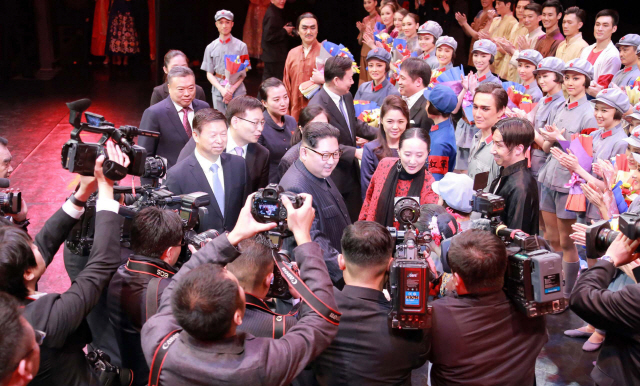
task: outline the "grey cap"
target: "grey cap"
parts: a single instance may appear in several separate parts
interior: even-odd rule
[[[437,194],[446,202],[448,206],[454,209],[465,213],[469,213],[472,211],[471,202],[473,195],[473,180],[468,175],[449,172],[448,171],[440,181],[433,182],[431,188]]]
[[[538,64],[536,70],[534,70],[534,75],[539,71],[549,71],[554,72],[562,76],[565,68],[565,64],[564,61],[556,57],[546,57],[541,60]]]
[[[609,88],[601,90],[597,95],[593,102],[600,102],[615,108],[623,114],[627,112],[631,107],[627,94],[619,88],[615,87],[616,88]]]
[[[640,35],[634,34],[628,34],[624,36],[620,39],[620,40],[616,45],[617,47],[622,46],[630,46],[639,47],[640,45]]]
[[[525,60],[531,62],[534,66],[538,67],[538,64],[543,60],[543,56],[537,51],[533,49],[528,49],[520,52],[519,56],[518,56],[517,60]]]
[[[570,71],[576,72],[584,75],[588,77],[589,81],[593,80],[594,76],[594,70],[592,65],[585,59],[578,58],[572,60],[566,64],[563,73]]]
[[[376,59],[382,61],[386,63],[390,63],[391,59],[391,54],[384,49],[382,48],[377,47],[373,49],[368,52],[366,59],[368,61],[372,59]]]
[[[234,14],[231,12],[227,10],[221,10],[215,13],[215,20],[216,22],[221,19],[224,18],[228,20],[233,21],[234,19]]]
[[[417,33],[420,34],[430,34],[436,38],[434,39],[437,39],[442,35],[443,31],[442,27],[436,22],[430,20],[420,26]]]
[[[496,44],[491,41],[487,39],[482,39],[477,41],[476,41],[473,46],[472,53],[475,51],[479,51],[485,53],[495,56],[497,52],[497,48]]]
[[[629,137],[624,139],[624,141],[628,143],[629,145],[640,148],[640,126],[636,126],[636,127],[632,129]],[[638,160],[634,154],[634,159],[635,157],[637,162]],[[640,155],[637,156],[640,157]]]
[[[630,114],[625,116],[624,118],[627,120],[627,118],[633,118],[639,120],[640,120],[640,102],[633,106],[633,110]]]
[[[442,45],[447,45],[451,47],[455,52],[457,49],[458,44],[457,42],[454,38],[447,36],[442,36],[436,40],[436,48],[441,46]]]

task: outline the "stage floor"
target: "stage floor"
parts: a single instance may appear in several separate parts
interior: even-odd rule
[[[61,146],[69,139],[71,126],[68,122],[69,114],[65,103],[83,98],[90,98],[93,102],[89,110],[101,115],[118,126],[127,124],[138,126],[144,109],[148,107],[154,83],[150,66],[113,67],[99,66],[69,69],[62,72],[53,81],[21,80],[12,80],[0,85],[0,135],[9,140],[9,148],[12,154],[14,171],[11,177],[11,187],[20,188],[28,205],[31,224],[28,231],[34,237],[45,222],[62,204],[77,184],[78,177],[61,168],[60,155]],[[579,327],[583,323],[571,310],[547,319],[550,340],[539,357],[536,370],[538,386],[565,385],[593,385],[589,376],[598,353],[585,353],[581,348],[584,340],[564,337],[562,332],[567,329]],[[38,285],[41,290],[47,292],[63,292],[71,285],[64,266],[61,250]],[[261,76],[258,71],[251,71],[247,81],[247,87],[250,95],[256,95]],[[199,75],[198,83],[204,88],[210,100],[210,88]]]

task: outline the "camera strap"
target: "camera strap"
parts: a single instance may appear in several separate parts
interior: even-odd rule
[[[150,367],[149,386],[158,386],[160,381],[160,375],[163,364],[166,357],[170,348],[177,339],[182,330],[181,329],[172,331],[168,334],[162,339],[155,352]]]
[[[332,309],[321,300],[309,289],[301,278],[286,265],[282,257],[274,250],[272,254],[275,263],[284,278],[300,295],[307,305],[309,305],[317,314],[330,323],[335,325],[339,325],[341,313]]]
[[[271,314],[273,318],[272,328],[272,335],[273,339],[279,339],[285,334],[286,330],[286,317],[294,317],[297,312],[296,306],[290,313],[285,315],[276,313],[269,308],[264,301],[246,292],[245,291],[246,304],[248,308],[258,309],[264,312]]]
[[[158,278],[166,278],[164,279],[172,278],[176,272],[170,271],[155,264],[147,262],[136,260],[130,258],[126,263],[125,267],[128,271],[133,272],[151,275]]]

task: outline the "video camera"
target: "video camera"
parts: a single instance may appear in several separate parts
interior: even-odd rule
[[[21,192],[11,191],[6,192],[0,192],[0,212],[7,214],[18,214],[21,210],[21,206],[22,202],[21,197]]]
[[[563,295],[562,259],[560,255],[553,253],[545,240],[536,235],[529,235],[519,230],[508,229],[500,220],[499,214],[504,210],[504,201],[502,197],[485,192],[479,191],[474,194],[472,203],[473,210],[481,214],[482,218],[474,221],[472,228],[485,230],[497,235],[505,244],[508,256],[508,265],[505,273],[504,290],[519,310],[529,317],[535,317],[547,314],[559,313],[568,307],[568,302]],[[448,265],[447,254],[447,249],[443,248],[442,258]],[[454,237],[465,237],[463,233]]]
[[[595,223],[588,227],[586,231],[586,253],[588,258],[597,258],[603,256],[607,249],[620,233],[632,240],[640,239],[640,214],[631,213],[627,213],[620,214],[618,221],[618,227],[619,231],[612,230],[608,221],[604,220]],[[639,248],[636,252],[640,252]]]
[[[420,233],[413,224],[418,221],[420,214],[420,206],[417,200],[411,197],[400,197],[395,199],[394,215],[401,228],[387,227],[396,244],[395,256],[390,269],[389,282],[392,308],[388,316],[388,321],[391,328],[404,329],[425,329],[429,327],[428,303],[429,289],[432,274],[427,259],[430,254],[429,244],[431,240],[431,235],[429,231]]]
[[[103,116],[89,112],[85,112],[86,122],[81,122],[81,115],[91,104],[90,99],[83,99],[73,102],[67,103],[70,113],[69,121],[73,126],[70,140],[65,143],[62,148],[61,159],[63,168],[75,173],[86,176],[93,176],[96,159],[101,155],[107,156],[105,149],[105,144],[111,138],[129,158],[130,162],[128,168],[106,159],[103,165],[103,171],[106,177],[112,180],[120,180],[128,174],[135,176],[145,176],[145,172],[153,174],[159,171],[152,166],[157,166],[155,161],[149,161],[153,164],[147,164],[147,154],[144,148],[134,144],[134,138],[140,135],[158,138],[161,133],[141,130],[133,126],[122,126],[116,129],[114,124],[105,120]],[[97,143],[84,143],[79,135],[83,131],[87,131],[103,135]]]
[[[111,363],[111,359],[109,355],[98,349],[97,349],[86,354],[86,358],[93,370],[98,376],[98,380],[101,385],[108,386],[122,386],[131,385],[133,376],[133,372],[129,369],[121,368]]]
[[[144,208],[151,206],[167,209],[177,210],[182,220],[185,245],[182,250],[177,266],[179,267],[190,258],[191,254],[187,246],[189,243],[199,249],[203,240],[217,237],[217,231],[211,230],[198,234],[194,230],[199,223],[200,218],[207,215],[206,207],[211,202],[208,193],[196,192],[177,196],[163,187],[155,188],[145,186],[132,188],[136,195],[135,201],[130,205],[120,205],[119,212],[125,219],[121,232],[121,245],[128,248],[131,246],[131,229],[135,215]],[[79,255],[88,255],[94,242],[96,205],[97,194],[93,193],[87,201],[84,215],[81,221],[77,223],[69,234],[65,243],[72,252]],[[114,193],[127,193],[132,191],[131,187],[114,186]]]

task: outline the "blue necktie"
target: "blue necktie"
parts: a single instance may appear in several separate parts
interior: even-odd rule
[[[213,187],[214,195],[218,204],[218,205],[223,217],[224,217],[225,213],[225,198],[224,189],[221,182],[218,174],[218,170],[219,166],[216,164],[212,164],[210,169],[213,173]]]
[[[350,133],[351,134],[352,134],[350,125],[350,121],[348,116],[345,110],[344,103],[344,97],[340,97],[339,105],[341,113],[342,113],[346,121],[348,129],[349,129]]]

